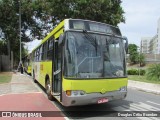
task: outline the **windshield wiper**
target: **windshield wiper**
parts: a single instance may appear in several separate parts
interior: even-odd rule
[[[92,36],[89,34],[88,33],[86,30],[83,30],[84,35],[86,36],[87,40],[89,40],[89,42],[95,47],[96,53],[96,57],[97,55],[97,48],[98,44],[97,43],[97,39],[95,38],[94,40],[93,36]]]

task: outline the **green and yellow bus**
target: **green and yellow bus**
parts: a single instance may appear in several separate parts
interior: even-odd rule
[[[41,44],[36,47],[32,52],[32,74],[34,82],[38,81],[46,90],[47,95],[50,100],[57,99],[62,105],[67,106],[72,106],[92,104],[96,104],[105,103],[114,100],[124,99],[127,94],[127,84],[128,82],[126,68],[126,55],[128,44],[127,38],[122,36],[119,28],[114,26],[98,22],[88,20],[76,19],[66,19],[61,22],[42,40]]]

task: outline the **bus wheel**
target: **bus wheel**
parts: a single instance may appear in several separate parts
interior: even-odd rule
[[[34,83],[37,83],[37,80],[36,82],[34,71],[33,74],[33,79]]]
[[[48,98],[48,99],[52,101],[53,99],[53,97],[51,93],[51,88],[50,81],[48,79],[46,82],[45,89],[46,87],[46,91]]]
[[[32,74],[30,73],[27,74],[30,76],[32,76]]]

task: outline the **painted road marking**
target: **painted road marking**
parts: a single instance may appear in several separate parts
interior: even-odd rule
[[[152,118],[154,120],[160,120],[159,116],[158,118],[154,117],[149,117]]]
[[[140,111],[140,109],[135,108],[137,107],[132,106],[122,105],[124,107],[132,110],[133,111]]]
[[[140,104],[133,103],[129,105],[132,107],[130,108],[136,108],[138,112],[139,111],[151,111],[149,108],[145,107],[144,107]],[[154,111],[156,111],[155,109]]]
[[[129,107],[130,106],[125,105],[121,105],[124,107],[132,110],[133,111],[145,111],[143,110],[145,109],[141,110],[137,107],[133,106],[133,105]],[[141,120],[160,120],[158,118],[154,117],[148,117],[150,118],[145,117],[141,118],[143,117],[135,117]]]
[[[158,105],[160,106],[160,104],[150,101],[146,101],[153,104]]]
[[[116,107],[112,108],[113,110],[118,111],[141,111],[139,112],[144,111],[155,111],[160,110],[158,108],[145,104],[140,102],[139,104],[137,103],[131,103],[128,107],[127,105],[123,105]],[[133,117],[141,120],[159,120],[159,118],[153,117]],[[154,107],[155,110],[153,110]]]
[[[119,107],[114,107],[113,109],[117,111],[134,111],[132,110],[139,111],[160,111],[160,109],[150,105],[140,102],[138,103],[140,104],[135,103],[131,103],[129,106],[125,105],[117,106]]]
[[[141,102],[140,101],[140,105],[144,107],[145,108],[147,108],[151,110],[151,111],[154,110],[160,111],[160,108],[157,108],[150,105],[145,104]]]
[[[121,106],[116,107],[112,108],[113,110],[118,111],[132,111],[129,109],[127,109]]]

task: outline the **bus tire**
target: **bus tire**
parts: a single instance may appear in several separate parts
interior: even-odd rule
[[[48,80],[46,80],[45,87],[47,96],[49,100],[53,101],[54,100],[52,95],[51,92],[51,88],[50,81]]]
[[[32,74],[30,73],[27,74],[30,76],[32,76]]]
[[[33,74],[33,82],[36,83],[38,82],[36,81],[34,71]]]

